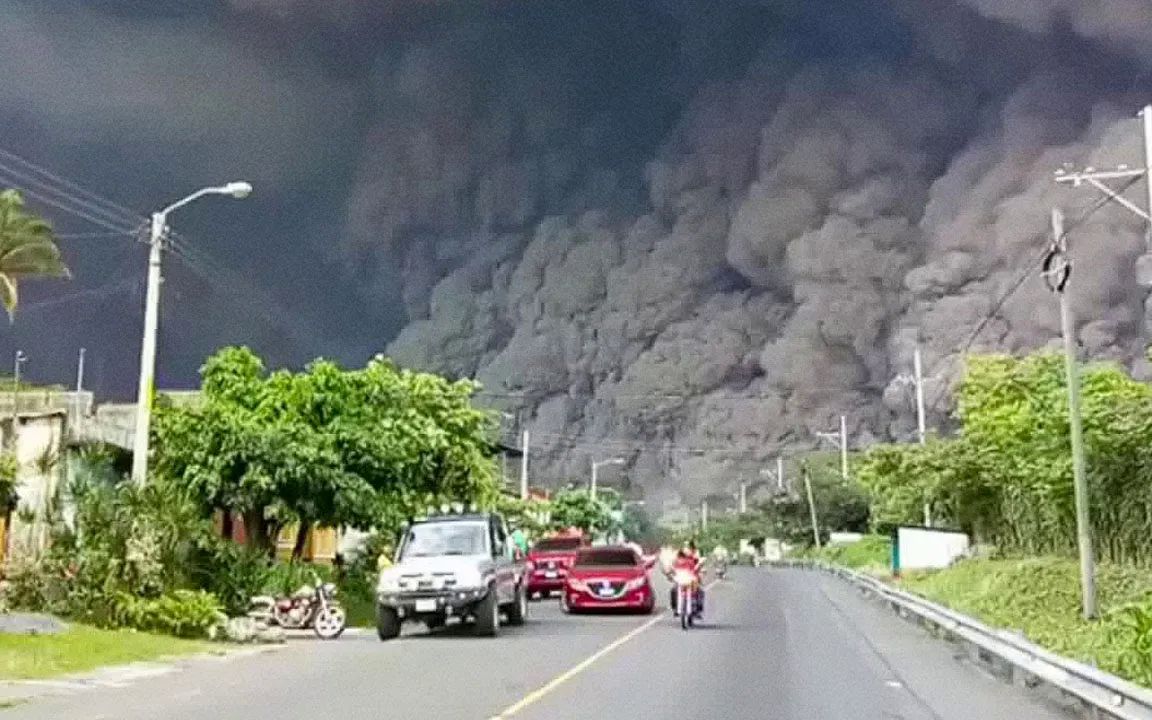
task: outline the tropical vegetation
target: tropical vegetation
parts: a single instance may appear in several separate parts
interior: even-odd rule
[[[26,210],[23,198],[18,191],[10,189],[0,192],[0,302],[12,320],[19,302],[18,281],[26,277],[69,277],[69,271],[62,259],[51,225],[45,220]]]

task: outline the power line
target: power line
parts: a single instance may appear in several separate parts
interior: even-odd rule
[[[60,239],[87,239],[142,236],[147,230],[148,220],[142,213],[90,190],[76,182],[63,177],[9,150],[0,148],[0,183],[9,184],[30,198],[103,228],[108,232],[73,233],[56,235]],[[168,239],[169,247],[193,273],[215,288],[235,297],[253,301],[249,306],[256,310],[258,315],[286,332],[294,343],[302,347],[303,341],[292,324],[284,320],[288,315],[271,295],[254,286],[250,277],[243,277],[226,268],[182,235],[170,231]]]
[[[53,238],[57,240],[69,240],[98,239],[122,237],[136,237],[140,234],[136,232],[127,233],[116,231],[110,231],[106,232],[91,232],[69,233],[54,233]]]
[[[119,234],[126,235],[133,234],[137,231],[126,225],[117,225],[110,221],[75,207],[57,198],[53,198],[31,189],[27,185],[11,179],[0,172],[0,182],[7,184],[16,189],[20,190],[22,194],[47,205],[54,207],[66,213]]]
[[[99,287],[81,291],[35,303],[19,305],[18,312],[22,314],[51,309],[61,306],[70,304],[80,300],[90,300],[94,298],[107,298],[131,290],[137,290],[142,289],[145,281],[141,278],[129,278],[112,282]]]
[[[86,188],[77,183],[52,172],[41,166],[11,151],[0,147],[0,156],[25,167],[41,176],[112,210],[137,220],[145,220],[144,214],[125,206]]]
[[[0,160],[0,168],[7,180],[15,185],[21,185],[26,192],[31,192],[29,185],[56,196],[80,208],[85,212],[97,216],[110,223],[122,223],[131,226],[140,222],[144,219],[131,213],[126,213],[116,210],[110,210],[100,204],[92,202],[69,191],[62,189],[50,181],[43,180],[14,168]]]

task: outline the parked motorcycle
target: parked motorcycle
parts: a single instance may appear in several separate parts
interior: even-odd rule
[[[319,576],[313,572],[314,584],[303,586],[287,597],[258,596],[251,598],[248,616],[261,623],[278,626],[285,629],[312,629],[320,639],[336,639],[344,632],[347,623],[346,612],[334,597],[338,591],[333,583],[323,583]]]
[[[717,579],[722,580],[725,578],[728,566],[728,562],[727,559],[722,558],[717,560],[716,565],[716,573]]]

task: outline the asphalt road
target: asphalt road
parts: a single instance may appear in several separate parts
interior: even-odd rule
[[[866,601],[835,578],[805,571],[738,568],[710,591],[703,626],[685,633],[666,612],[651,616],[563,616],[553,600],[533,604],[529,625],[506,629],[496,640],[476,638],[454,626],[428,636],[422,629],[386,644],[364,633],[328,643],[302,639],[277,652],[229,661],[198,663],[181,672],[136,681],[124,687],[89,689],[63,696],[43,697],[0,712],[0,720],[312,720],[316,718],[385,718],[403,720],[585,720],[663,718],[749,720],[1053,720],[1064,716],[1023,691],[1008,687],[957,658],[955,650]]]

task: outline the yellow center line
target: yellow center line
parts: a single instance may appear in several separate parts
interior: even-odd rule
[[[543,698],[602,658],[665,619],[666,615],[662,613],[618,638],[568,670],[562,673],[527,695],[488,720],[506,720]],[[718,582],[714,580],[704,586],[706,591]]]

